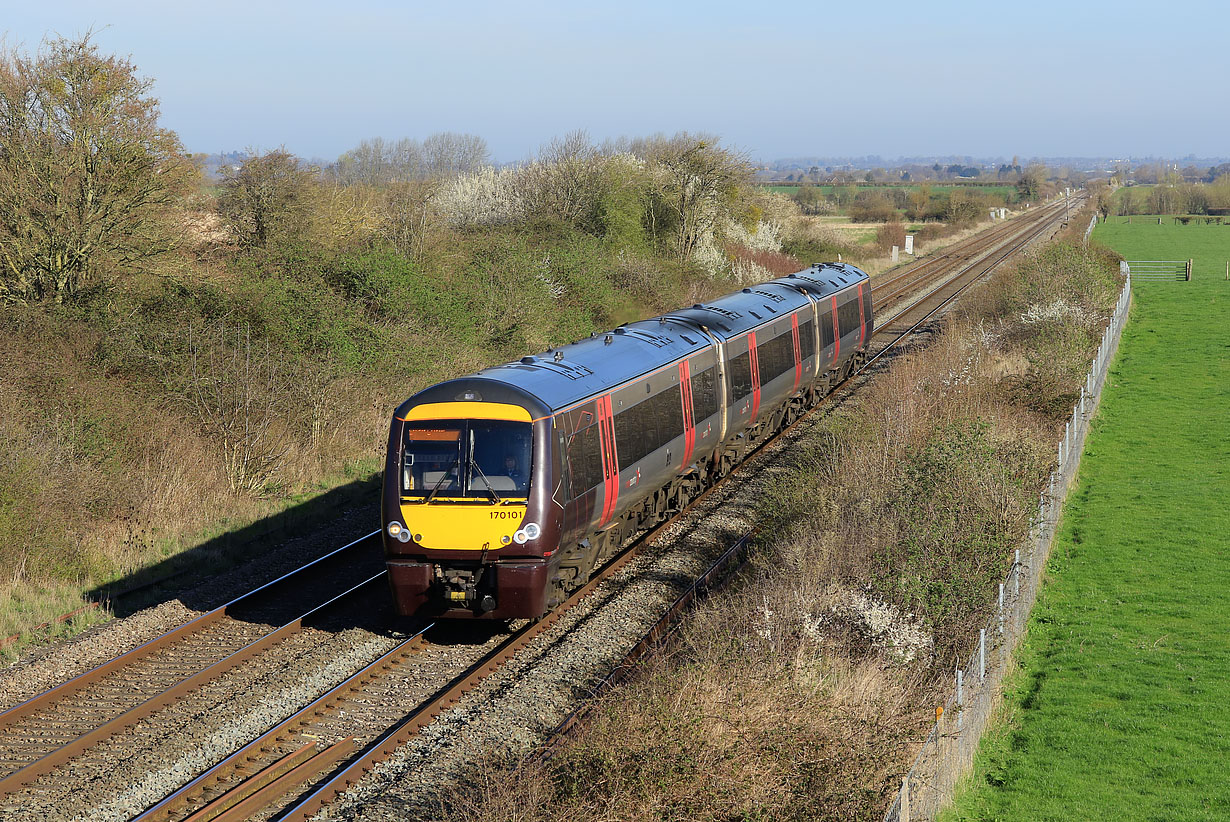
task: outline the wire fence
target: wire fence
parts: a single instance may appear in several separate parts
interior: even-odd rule
[[[1127,278],[1077,402],[1066,424],[1064,437],[1058,445],[1057,464],[1049,479],[1048,489],[1040,496],[1039,508],[1029,536],[1015,551],[1014,560],[1005,580],[998,587],[998,607],[979,634],[964,667],[954,672],[954,689],[910,770],[903,778],[900,792],[885,816],[885,822],[905,822],[934,819],[952,800],[958,780],[970,770],[981,737],[995,707],[1012,653],[1023,637],[1056,531],[1059,513],[1078,466],[1090,420],[1099,403],[1110,360],[1117,349],[1130,304],[1131,279]]]
[[[1097,213],[1091,216],[1090,222],[1084,233],[1083,242],[1087,246],[1097,221]]]

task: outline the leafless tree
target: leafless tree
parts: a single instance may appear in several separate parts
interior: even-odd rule
[[[0,300],[19,301],[51,299],[61,303],[79,292],[129,272],[176,247],[182,236],[172,206],[189,191],[198,175],[174,133],[158,126],[158,101],[149,95],[151,81],[137,77],[135,65],[124,59],[101,56],[88,34],[78,39],[59,38],[45,43],[35,58],[12,50],[0,56]]]
[[[318,171],[281,148],[249,158],[241,167],[224,169],[218,200],[219,211],[239,245],[250,247],[268,247],[270,243],[295,238],[305,230]]]
[[[658,177],[658,193],[676,220],[676,250],[681,263],[689,258],[700,240],[715,227],[725,205],[739,186],[747,184],[751,179],[752,167],[744,154],[718,146],[717,138],[680,133],[669,139],[655,137],[639,146],[639,151],[660,169]]]
[[[290,449],[283,426],[274,426],[280,415],[279,401],[287,388],[284,369],[266,347],[254,345],[248,326],[230,329],[220,326],[213,329],[190,329],[187,395],[189,407],[204,433],[217,441],[222,449],[225,478],[234,493],[260,493],[276,478]]]
[[[379,231],[380,235],[397,247],[401,252],[417,262],[421,260],[432,214],[432,205],[439,192],[441,184],[439,180],[432,179],[390,183],[384,190]]]
[[[594,216],[602,190],[604,165],[603,158],[584,131],[576,130],[559,139],[553,140],[541,149],[538,159],[523,167],[518,179],[521,196],[529,215],[550,217],[580,227]]]
[[[450,132],[444,132],[430,135],[424,142],[422,148],[425,170],[431,177],[446,178],[473,172],[489,162],[489,150],[484,139],[475,135]]]

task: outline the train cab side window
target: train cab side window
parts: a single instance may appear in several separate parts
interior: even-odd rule
[[[603,481],[602,460],[600,447],[599,426],[595,423],[578,432],[571,438],[568,448],[568,454],[573,496],[579,496]]]
[[[716,378],[716,367],[711,367],[701,372],[691,376],[691,385],[693,409],[693,422],[697,424],[718,412],[718,404]]]
[[[745,352],[731,360],[729,368],[730,392],[729,401],[734,401],[750,395],[753,391],[749,352]]]
[[[823,306],[820,320],[821,324],[822,339],[821,342],[823,348],[831,347],[834,343],[834,333],[832,317],[832,313],[828,305]]]
[[[799,325],[800,360],[805,361],[814,354],[815,343],[813,322],[810,319]]]
[[[873,329],[873,322],[870,289],[865,287],[863,295],[863,318],[869,334]]]

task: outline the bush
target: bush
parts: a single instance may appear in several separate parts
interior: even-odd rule
[[[889,254],[893,246],[904,250],[906,234],[905,226],[899,222],[890,222],[878,227],[876,237],[876,244],[882,253]]]

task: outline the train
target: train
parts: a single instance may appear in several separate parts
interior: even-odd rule
[[[382,490],[382,542],[396,613],[417,617],[504,620],[541,618],[587,582],[629,537],[672,516],[742,461],[757,446],[802,416],[866,360],[873,319],[869,275],[851,264],[841,262],[820,264],[716,299],[646,320],[421,390],[397,407],[391,421]]]

